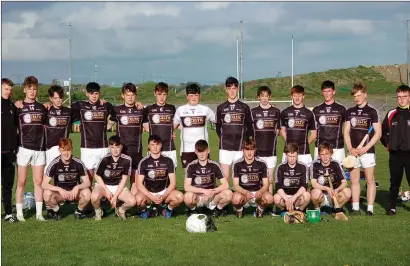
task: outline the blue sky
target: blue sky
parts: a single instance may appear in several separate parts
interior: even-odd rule
[[[98,64],[97,81],[106,84],[118,84],[127,81],[139,83],[142,79],[175,83],[193,81],[210,84],[221,83],[229,75],[236,75],[236,39],[240,31],[240,20],[244,20],[243,74],[244,80],[273,77],[280,71],[282,76],[291,75],[291,35],[294,34],[294,73],[298,74],[363,65],[397,64],[406,62],[406,20],[410,18],[410,3],[402,2],[383,3],[325,2],[244,2],[240,3],[218,2],[153,2],[149,3],[125,2],[25,2],[20,3],[2,2],[2,75],[20,83],[26,75],[36,75],[42,83],[48,83],[54,78],[62,80],[68,79],[69,35],[69,21],[73,26],[72,51],[72,71],[73,83],[85,83],[94,79],[94,65]]]

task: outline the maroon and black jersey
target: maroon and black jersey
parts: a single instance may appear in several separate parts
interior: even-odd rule
[[[81,176],[87,176],[87,172],[86,168],[84,164],[80,159],[73,155],[72,154],[70,162],[66,164],[61,160],[61,156],[56,157],[49,165],[45,171],[45,175],[53,179],[54,185],[62,188],[66,190],[71,190],[77,185],[81,183]]]
[[[357,105],[351,108],[346,111],[346,121],[350,123],[350,135],[352,147],[355,148],[359,145],[362,140],[367,133],[369,128],[374,124],[372,123],[377,123],[381,121],[380,115],[378,111],[373,107],[369,104],[367,104],[361,108]],[[373,145],[366,153],[375,153],[375,147]],[[374,130],[370,134],[368,139],[364,145],[366,145],[374,135]]]
[[[175,173],[175,169],[174,164],[171,158],[161,155],[158,159],[154,159],[150,154],[141,160],[138,167],[138,175],[144,175],[144,185],[149,192],[157,193],[166,189],[169,185],[169,174]]]
[[[47,109],[41,104],[36,101],[32,103],[23,102],[23,109],[18,109],[19,125],[19,146],[28,149],[39,151],[44,151],[45,149],[44,126],[46,122],[47,113]]]
[[[98,100],[94,105],[88,101],[78,101],[72,104],[71,108],[73,115],[73,122],[80,120],[81,144],[81,148],[104,148],[108,147],[107,137],[106,133],[107,129],[107,120],[108,116],[112,115],[113,110],[113,106],[107,102],[103,104]]]
[[[70,135],[71,121],[71,109],[67,107],[62,106],[62,107],[58,109],[53,106],[52,105],[48,111],[45,128],[46,149],[50,149],[54,146],[58,146],[58,143],[61,138],[66,138]]]
[[[332,159],[329,166],[323,166],[320,159],[313,161],[312,165],[311,166],[311,178],[316,180],[320,185],[330,187],[327,176],[328,174],[330,178],[335,189],[341,185],[342,180],[346,180],[345,172],[344,172],[342,167],[339,162],[338,162]]]
[[[286,127],[286,135],[287,143],[294,142],[298,144],[299,150],[299,154],[310,154],[310,150],[308,140],[309,130],[316,130],[316,125],[314,115],[312,111],[305,107],[298,108],[291,106],[283,110],[281,114],[281,127]]]
[[[166,104],[162,106],[155,104],[148,106],[144,109],[145,113],[144,123],[149,122],[149,135],[157,135],[161,138],[162,142],[162,151],[171,151],[176,149],[174,142],[172,138],[173,130],[173,121],[176,110],[175,106],[170,104]]]
[[[318,148],[320,144],[324,142],[329,142],[334,149],[340,149],[344,148],[343,129],[343,124],[345,120],[345,116],[346,108],[342,105],[335,102],[329,105],[325,103],[320,104],[313,108],[313,112],[315,116],[317,127],[317,138],[315,144]]]
[[[235,101],[237,102],[232,103],[228,101],[221,104],[217,107],[216,120],[217,132],[220,138],[219,143],[219,149],[231,151],[240,151],[242,148],[242,141],[247,137],[253,136],[253,130],[251,112],[249,106],[239,100]]]
[[[215,161],[208,159],[208,160],[205,166],[201,165],[198,159],[193,161],[187,166],[185,178],[191,179],[191,185],[195,187],[206,189],[212,189],[216,188],[216,179],[221,179],[224,177],[220,167]]]
[[[101,159],[97,167],[96,174],[103,179],[105,185],[119,185],[122,179],[122,176],[125,175],[130,176],[131,172],[132,158],[127,155],[121,154],[117,161],[115,161],[110,152],[106,156]]]
[[[110,118],[111,121],[117,122],[117,135],[121,137],[121,141],[127,153],[134,151],[134,152],[142,153],[142,126],[144,118],[144,110],[138,110],[138,108],[134,106],[132,107],[127,107],[125,104],[115,107],[113,113]]]
[[[233,178],[239,178],[239,183],[240,187],[249,191],[254,192],[260,190],[263,186],[263,178],[267,178],[267,166],[265,162],[259,158],[255,157],[253,162],[250,164],[247,163],[244,157],[241,158],[234,163],[232,172]]]
[[[282,189],[288,195],[292,195],[296,194],[301,187],[305,187],[306,191],[308,188],[308,183],[309,179],[308,175],[309,173],[308,168],[305,164],[297,162],[294,167],[290,167],[288,163],[283,163],[278,166],[276,173],[276,186],[277,190]]]
[[[276,152],[277,136],[276,132],[280,127],[280,110],[277,108],[272,106],[266,110],[260,106],[259,106],[251,109],[252,120],[253,120],[254,137],[256,144],[256,156],[265,157],[276,156]]]

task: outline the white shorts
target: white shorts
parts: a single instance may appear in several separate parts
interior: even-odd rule
[[[84,164],[86,166],[87,170],[91,170],[95,169],[102,158],[109,153],[109,148],[81,148],[81,160]]]
[[[312,156],[309,154],[305,154],[301,155],[298,155],[298,160],[297,158],[298,162],[299,162],[303,163],[307,165],[307,167],[311,167],[310,166],[312,162]],[[285,163],[286,162],[286,158],[287,158],[285,153],[283,153],[282,159],[282,163]]]
[[[107,189],[114,195],[116,193],[118,189],[118,185],[106,185]],[[97,182],[95,185],[95,187],[100,186]],[[124,189],[126,188],[125,186]]]
[[[218,205],[213,201],[214,197],[210,198],[206,200],[206,199],[202,193],[195,193],[197,198],[197,202],[196,207],[200,208],[201,207],[205,207],[211,210],[216,209],[214,208]]]
[[[33,166],[38,166],[45,165],[45,152],[43,151],[39,151],[28,149],[22,147],[18,147],[17,158],[17,165],[22,166],[27,166],[30,164]]]
[[[323,192],[324,197],[324,201],[320,204],[320,207],[326,207],[324,206],[332,207],[333,209],[333,204],[332,200],[330,196],[327,192]]]
[[[57,157],[60,156],[59,146],[54,146],[47,150],[46,150],[45,154],[46,158],[46,169],[48,166],[51,162],[53,160]]]
[[[261,159],[265,161],[267,165],[267,167],[272,169],[275,168],[275,167],[277,163],[277,157],[275,156],[272,156],[268,157],[258,157]]]
[[[158,196],[162,196],[166,193],[167,189],[165,189],[159,192],[150,192],[151,195]]]
[[[345,152],[344,148],[340,149],[333,149],[333,152],[332,159],[339,162],[341,165],[342,163],[342,162],[345,157]],[[314,154],[314,158],[315,160],[319,159],[318,150],[317,146],[316,148],[315,146]]]
[[[250,199],[243,207],[245,208],[252,207],[257,207],[258,204],[256,202],[256,198],[254,198]],[[254,197],[256,194],[256,192],[250,192]]]
[[[363,168],[367,168],[374,167],[376,164],[376,154],[374,153],[367,153],[357,157],[356,160],[354,167],[354,168],[358,168],[362,167]]]
[[[160,153],[164,156],[171,158],[174,164],[174,167],[177,168],[178,163],[176,154],[176,150],[171,150],[173,151],[163,151]]]
[[[219,161],[221,164],[232,165],[232,163],[239,159],[243,157],[243,152],[241,151],[235,151],[219,150]]]

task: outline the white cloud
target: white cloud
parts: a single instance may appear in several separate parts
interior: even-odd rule
[[[306,21],[302,22],[305,30],[310,32],[325,33],[335,33],[350,34],[358,36],[363,35],[368,35],[373,33],[374,29],[373,22],[369,20],[351,19],[333,19],[328,21],[322,20],[314,20]]]
[[[314,56],[326,54],[329,50],[329,45],[331,45],[331,43],[330,42],[322,41],[303,41],[296,43],[295,41],[294,47],[294,51],[295,55],[306,56]]]
[[[231,3],[229,2],[200,2],[195,5],[195,8],[199,10],[215,10],[227,8]]]
[[[239,30],[235,28],[227,27],[216,27],[212,28],[206,28],[200,31],[196,32],[192,38],[195,42],[214,44],[220,44],[220,45],[229,47],[235,45],[236,45],[235,42],[236,38],[239,34]]]

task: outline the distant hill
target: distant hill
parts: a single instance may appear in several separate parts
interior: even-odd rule
[[[315,72],[304,74],[294,76],[294,84],[299,84],[305,87],[308,98],[312,99],[317,98],[321,98],[320,86],[323,81],[328,79],[334,81],[336,85],[338,98],[350,98],[350,90],[354,82],[361,80],[367,85],[369,94],[376,95],[394,94],[395,90],[399,84],[407,83],[406,72],[407,74],[407,65],[363,66],[354,67],[345,69],[334,69],[322,72]],[[256,91],[260,86],[265,85],[269,86],[273,92],[274,100],[289,99],[289,89],[291,86],[291,76],[277,78],[269,78],[247,81],[244,82],[245,95],[245,100],[255,100]],[[220,85],[212,86],[202,85],[201,98],[201,102],[214,103],[221,102],[226,99],[223,82],[222,80]],[[153,90],[155,83],[151,81],[139,84],[138,95],[138,99],[144,103],[148,104],[154,102]],[[185,84],[179,84],[170,86],[168,102],[176,104],[184,103],[186,100],[184,89]],[[102,98],[117,104],[122,102],[120,87],[113,87],[103,86],[102,91]],[[39,89],[39,101],[42,102],[48,101],[48,97],[47,92],[49,85],[42,85]],[[72,100],[86,99],[84,91],[77,89],[72,93]],[[23,99],[23,87],[16,86],[13,93],[15,99]],[[83,88],[86,86],[79,84],[75,87]]]
[[[406,73],[407,71],[407,65],[401,65],[367,66],[361,66],[344,69],[334,69],[322,72],[315,72],[304,74],[294,76],[294,84],[299,84],[305,87],[308,95],[320,95],[320,89],[321,83],[325,80],[331,80],[335,82],[339,96],[349,95],[352,85],[358,81],[363,81],[368,87],[369,94],[389,94],[393,93],[399,84],[407,83]],[[291,86],[291,76],[277,78],[268,78],[249,81],[244,82],[245,98],[253,99],[259,86],[265,85],[270,87],[276,98],[287,98],[289,95],[289,89]],[[219,91],[223,88],[223,84],[215,87]]]

